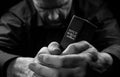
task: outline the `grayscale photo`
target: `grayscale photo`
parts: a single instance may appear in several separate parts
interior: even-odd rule
[[[0,77],[120,77],[120,21],[120,2],[117,0],[0,0]]]

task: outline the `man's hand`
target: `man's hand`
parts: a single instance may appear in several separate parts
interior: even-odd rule
[[[33,73],[28,67],[29,64],[33,62],[34,58],[30,58],[26,57],[27,58],[23,57],[20,57],[16,59],[9,64],[7,71],[7,77],[32,77]]]
[[[67,54],[77,54],[77,53],[82,55],[82,54],[86,55],[86,59],[88,60],[88,64],[90,65],[90,68],[100,73],[105,72],[110,66],[111,64],[112,66],[113,60],[110,54],[103,52],[99,52],[96,48],[86,41],[82,41],[80,42],[74,43],[69,45],[62,54],[64,55]]]
[[[49,47],[42,47],[35,57],[35,61],[33,62],[38,63],[40,63],[39,59],[38,59],[40,54],[44,54],[55,55],[61,54],[61,51],[59,47],[60,47],[59,43],[55,42],[51,42],[48,46]]]
[[[61,51],[59,47],[59,44],[56,42],[52,42],[47,46],[49,47],[42,47],[38,53],[37,54],[35,58],[34,62],[29,65],[30,69],[34,72],[34,76],[41,77],[58,77],[58,70],[54,68],[52,68],[48,66],[42,65],[43,63],[38,59],[40,54],[44,54],[53,55],[57,55],[61,53]]]
[[[53,54],[55,55],[47,54],[39,54],[37,57],[38,62],[40,62],[40,64],[36,63],[31,64],[29,68],[33,71],[39,76],[50,77],[65,77],[70,76],[75,77],[77,76],[84,77],[86,73],[86,68],[88,64],[92,67],[91,68],[97,71],[101,72],[105,71],[107,67],[106,68],[106,63],[107,65],[111,65],[112,61],[112,59],[110,55],[106,53],[101,53],[97,51],[97,49],[87,42],[86,41],[82,41],[80,42],[71,44],[65,49],[61,55],[57,55]],[[50,51],[48,45],[48,47],[44,49],[44,47],[41,52],[44,51]],[[51,45],[54,47],[50,49],[58,49],[59,51],[59,48],[55,46]],[[55,52],[55,50],[54,50],[51,52]],[[105,68],[103,68],[104,66]]]
[[[30,68],[33,72],[34,70],[34,72],[37,76],[48,77],[84,77],[85,75],[85,66],[84,68],[85,65],[81,67],[71,68],[56,68],[54,67],[41,65],[37,63],[32,63],[31,65],[30,63]]]
[[[86,68],[87,63],[88,64],[92,67],[89,68],[96,70],[95,71],[101,72],[100,73],[105,71],[112,63],[112,58],[108,53],[102,52],[98,52],[97,49],[87,42],[86,41],[82,41],[80,42],[71,44],[65,49],[61,55],[55,55],[41,54],[37,57],[39,57],[38,60],[42,62],[44,65],[56,68],[73,68],[78,67],[83,68],[84,72],[83,70],[84,74],[86,71],[85,72]]]
[[[40,64],[36,63],[34,63],[30,64],[30,69],[35,72],[38,76],[51,77],[69,77],[67,76],[75,77],[77,76],[84,77],[86,69],[87,59],[88,59],[86,55],[87,54],[81,54],[77,55],[75,54],[69,55],[65,55],[65,52],[64,55],[55,55],[56,54],[58,53],[55,53],[57,50],[57,52],[60,51],[58,46],[57,46],[54,44],[50,44],[48,47],[44,48],[43,48],[39,51],[43,52],[47,51],[47,52],[49,51],[49,53],[48,53],[46,54],[39,54],[38,52],[37,59]],[[54,55],[50,55],[52,54],[48,54],[52,52],[53,53],[54,51],[54,54]],[[71,45],[70,48],[69,48],[65,51],[70,50],[71,50]],[[71,52],[73,52],[72,50]],[[77,63],[77,67],[76,65]]]
[[[29,65],[33,63],[36,63],[40,65],[40,61],[38,61],[37,57],[38,59],[38,55],[43,54],[59,54],[60,53],[59,44],[57,42],[53,42],[47,47],[45,47],[41,48],[41,49],[38,53],[35,58],[25,57],[19,57],[12,61],[9,65],[7,71],[7,77],[38,77],[38,76],[38,75],[34,73],[34,72],[29,69]],[[42,64],[41,67],[43,67]],[[39,77],[41,76],[39,74],[39,76]]]

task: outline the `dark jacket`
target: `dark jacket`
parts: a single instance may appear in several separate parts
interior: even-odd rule
[[[22,1],[13,7],[6,13],[1,17],[0,22],[0,71],[1,69],[0,73],[3,73],[3,71],[1,70],[5,69],[10,60],[11,60],[19,56],[32,57],[34,57],[40,49],[41,47],[46,46],[51,42],[54,41],[60,42],[66,30],[68,24],[73,14],[84,18],[87,19],[92,22],[98,27],[93,37],[91,44],[97,48],[100,52],[106,52],[111,54],[115,59],[114,61],[118,63],[120,63],[116,61],[120,61],[120,34],[119,27],[116,20],[115,20],[113,16],[107,8],[104,8],[104,3],[101,2],[101,0],[74,0],[73,2],[73,6],[70,14],[66,20],[64,26],[63,26],[56,28],[47,28],[46,25],[44,25],[42,21],[38,16],[37,12],[34,7],[31,1],[30,0],[26,0]],[[112,67],[112,69],[112,70],[117,70],[113,68],[115,68],[116,67]]]

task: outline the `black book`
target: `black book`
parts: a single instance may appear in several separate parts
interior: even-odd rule
[[[92,23],[86,19],[79,17],[75,15],[74,14],[67,29],[61,42],[61,45],[64,50],[69,44],[80,41],[84,40],[90,42],[92,39],[94,33],[97,27],[97,26]]]

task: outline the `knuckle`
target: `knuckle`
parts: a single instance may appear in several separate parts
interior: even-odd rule
[[[48,48],[46,47],[42,47],[39,52],[40,53],[41,53]]]
[[[81,43],[86,44],[90,45],[89,44],[87,41],[83,40],[82,42],[81,40]]]
[[[55,42],[51,42],[48,47],[51,46],[59,46],[59,43]]]
[[[48,49],[47,47],[42,47],[38,53],[39,54],[49,54]]]
[[[89,48],[93,47],[89,42],[85,41],[81,41],[81,44],[84,46],[88,46]]]
[[[68,47],[71,48],[75,48],[76,47],[75,43],[70,44]]]
[[[44,62],[49,62],[49,60],[50,60],[48,56],[44,56],[43,59]]]

